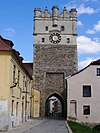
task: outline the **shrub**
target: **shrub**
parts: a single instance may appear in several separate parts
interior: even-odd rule
[[[98,125],[97,125],[92,129],[95,130],[100,131],[100,124]]]

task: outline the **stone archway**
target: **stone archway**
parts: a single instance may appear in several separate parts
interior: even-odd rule
[[[65,115],[64,111],[65,113],[64,108],[64,100],[62,96],[61,95],[57,93],[55,93],[51,94],[46,100],[45,105],[45,116],[47,117],[51,117],[55,118],[60,117],[64,118],[65,116],[63,115]]]

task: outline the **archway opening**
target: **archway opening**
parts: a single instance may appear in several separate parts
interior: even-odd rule
[[[60,94],[55,93],[51,95],[47,98],[45,105],[45,115],[46,117],[57,118],[63,118],[64,116],[64,101],[62,97],[63,96],[58,95]]]

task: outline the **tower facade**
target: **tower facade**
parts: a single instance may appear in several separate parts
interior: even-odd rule
[[[53,6],[52,9],[52,13],[51,14],[46,7],[43,13],[40,8],[38,8],[34,9],[34,34],[33,32],[34,40],[34,52],[33,79],[33,83],[34,89],[36,89],[40,91],[40,116],[45,116],[46,114],[45,109],[46,111],[46,103],[47,99],[51,96],[56,96],[61,100],[62,104],[63,115],[66,111],[66,84],[65,77],[70,75],[76,72],[77,70],[77,52],[76,35],[77,37],[76,30],[76,13],[77,13],[76,9],[72,9],[68,12],[64,6],[64,8],[60,15],[57,10],[59,10],[57,6]]]

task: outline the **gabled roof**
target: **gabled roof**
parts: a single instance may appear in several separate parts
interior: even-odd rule
[[[72,76],[73,76],[81,72],[87,68],[92,65],[100,65],[100,59],[99,59],[95,61],[93,61],[88,65],[84,68],[77,72],[71,75]]]
[[[14,45],[12,41],[5,39],[1,36],[0,37],[0,50],[11,50],[13,46]]]

